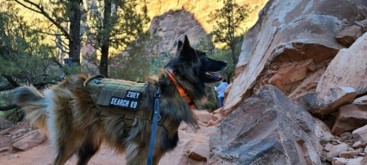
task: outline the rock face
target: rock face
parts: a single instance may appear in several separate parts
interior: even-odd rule
[[[335,121],[332,130],[333,135],[338,135],[344,132],[351,131],[352,131],[367,124],[367,105],[366,105],[347,104],[349,105],[342,106],[339,110]]]
[[[322,93],[320,92],[310,92],[304,95],[299,97],[297,100],[304,108],[314,115],[321,118],[324,118],[330,114],[338,110],[339,107],[346,104],[353,102],[353,101],[357,94],[356,93],[354,89],[350,87],[339,87],[337,88],[330,88],[329,90]]]
[[[322,76],[318,85],[316,89],[317,92],[322,92],[330,88],[342,86],[347,86],[352,87],[356,90],[357,94],[362,94],[367,92],[367,53],[366,55],[367,49],[367,32],[361,37],[349,47],[351,48],[345,49],[341,49],[336,56],[331,62]]]
[[[275,87],[270,85],[264,87],[256,94],[248,99],[224,120],[215,133],[210,136],[210,146],[212,154],[210,162],[216,162],[222,164],[263,164],[282,165],[305,164],[321,164],[319,156],[319,142],[316,136],[314,121],[311,115],[304,109],[300,106],[294,103],[285,95]]]
[[[199,22],[195,19],[193,15],[186,11],[182,10],[177,10],[175,11],[171,10],[160,16],[154,17],[151,23],[149,30],[150,34],[154,35],[159,37],[157,45],[158,54],[173,54],[176,50],[178,40],[182,40],[183,36],[187,35],[190,40],[190,44],[194,46],[198,44],[202,38],[207,37],[207,34]]]
[[[292,93],[308,76],[313,75],[318,71],[325,69],[330,61],[343,46],[338,43],[335,38],[335,33],[342,30],[344,26],[349,26],[362,17],[367,15],[366,7],[367,1],[355,0],[350,1],[340,0],[328,0],[324,1],[312,0],[270,0],[262,10],[258,21],[246,34],[237,66],[234,79],[223,109],[223,114],[227,115],[233,110],[242,102],[265,84],[272,84],[276,86],[286,94]],[[307,89],[309,91],[315,91],[315,87]],[[311,81],[318,81],[317,77]],[[298,63],[294,65],[288,63]],[[343,20],[347,20],[348,24]]]

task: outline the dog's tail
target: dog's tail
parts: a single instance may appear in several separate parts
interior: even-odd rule
[[[14,91],[13,96],[13,103],[21,107],[26,113],[26,117],[29,121],[30,119],[31,124],[39,128],[42,132],[47,134],[47,127],[46,123],[47,113],[46,107],[47,109],[48,104],[45,98],[42,93],[38,91],[35,87],[31,86],[21,86],[23,87],[19,87]]]

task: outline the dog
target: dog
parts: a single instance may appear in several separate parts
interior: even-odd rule
[[[197,126],[197,121],[191,109],[195,102],[199,102],[205,98],[205,83],[213,83],[221,80],[221,76],[217,73],[226,67],[226,62],[208,58],[205,53],[191,47],[186,35],[183,42],[179,41],[177,45],[177,54],[164,67],[157,79],[147,81],[141,91],[130,96],[135,99],[137,95],[142,95],[138,108],[134,103],[136,110],[122,110],[116,111],[117,107],[103,107],[111,110],[107,113],[93,100],[91,91],[86,89],[86,83],[90,81],[89,77],[82,75],[71,76],[58,84],[39,92],[32,86],[26,86],[18,87],[14,93],[14,103],[25,110],[27,119],[47,135],[57,151],[57,155],[54,161],[54,165],[63,165],[75,153],[78,157],[77,165],[85,165],[99,149],[102,141],[115,150],[126,154],[127,164],[132,165],[146,164],[152,124],[152,113],[154,109],[155,95],[159,88],[160,94],[159,101],[160,119],[156,132],[153,160],[153,164],[157,164],[163,155],[176,147],[179,139],[178,134],[178,127],[182,121],[192,126]],[[112,98],[111,104],[123,106],[124,102],[118,98]],[[137,117],[135,111],[144,114]],[[128,120],[126,114],[134,114]],[[96,80],[104,80],[103,77]]]

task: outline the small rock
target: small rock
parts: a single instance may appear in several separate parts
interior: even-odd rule
[[[353,102],[353,104],[356,104],[367,105],[367,96],[364,96],[356,98]]]
[[[354,139],[362,142],[363,143],[367,143],[367,125],[364,126],[359,128],[353,131],[352,134]]]
[[[339,153],[339,157],[346,158],[353,158],[358,155],[358,152],[356,151],[343,151]]]
[[[366,105],[348,104],[349,105],[340,106],[339,111],[332,129],[332,133],[335,135],[338,135],[344,132],[351,131],[355,130],[356,129],[366,125],[367,123],[367,107]],[[363,141],[361,140],[361,142],[365,142]]]
[[[203,122],[204,123],[208,123],[208,122],[211,118],[211,116],[209,112],[205,110],[197,110],[197,111],[195,110],[194,112],[199,121]]]
[[[332,161],[334,157],[338,156],[341,153],[348,150],[348,145],[346,143],[342,143],[340,144],[331,146],[330,150],[329,151],[326,156],[327,158],[327,160]]]
[[[336,37],[335,37],[338,42],[344,46],[348,47],[354,43],[363,33],[362,34],[362,29],[361,27],[356,25],[351,25],[353,26],[348,27],[337,33]]]
[[[8,152],[12,150],[11,147],[8,146],[0,148],[0,153]]]
[[[333,159],[332,164],[333,165],[366,165],[362,163],[363,157],[358,157],[349,159],[343,158],[337,158],[337,157]]]
[[[14,155],[10,155],[9,158],[10,159],[16,159],[20,157],[18,154],[12,154]]]
[[[202,136],[196,136],[187,144],[186,148],[187,146],[188,157],[191,159],[199,161],[207,161],[207,158],[208,160],[210,154],[209,147],[209,141],[208,137]]]
[[[11,138],[8,136],[0,136],[0,148],[3,147],[9,146],[10,142],[11,142]]]
[[[334,145],[329,143],[327,143],[324,148],[326,151],[331,151],[331,149],[332,149]]]
[[[14,142],[13,141],[12,147],[13,147],[18,150],[24,151],[29,149],[45,141],[46,137],[41,134],[38,131],[34,130],[36,131],[32,131],[24,135],[23,137],[18,140]]]
[[[339,107],[346,104],[351,103],[352,103],[357,94],[355,90],[353,88],[349,87],[338,87],[334,88],[331,88],[327,90],[318,92],[310,92],[297,98],[297,102],[301,105],[307,110],[314,115],[321,118],[324,118],[330,114],[338,110]],[[342,133],[344,132],[339,132]],[[337,135],[339,134],[334,134]]]
[[[354,148],[363,148],[365,146],[361,141],[357,141],[351,146]]]

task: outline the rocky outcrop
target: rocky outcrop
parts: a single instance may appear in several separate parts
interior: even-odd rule
[[[324,163],[350,165],[367,163],[367,133],[365,108],[367,88],[366,52],[367,36],[364,23],[367,17],[367,1],[355,0],[350,1],[336,0],[317,1],[295,0],[270,0],[261,13],[259,21],[249,31],[244,38],[241,54],[236,68],[236,72],[227,96],[224,108],[219,112],[226,116],[220,124],[215,134],[211,135],[210,144],[212,154],[209,162],[219,162],[226,164],[317,164]],[[271,84],[280,90],[272,89],[266,84]],[[312,124],[307,124],[310,120],[317,121]],[[288,131],[290,129],[299,130],[296,132]],[[302,119],[298,118],[301,113]]]
[[[331,62],[328,66],[325,72],[322,76],[317,86],[316,91],[321,93],[326,91],[331,88],[343,86],[351,87],[355,89],[357,94],[362,94],[367,92],[367,60],[367,54],[366,56],[367,48],[367,32],[361,37],[349,47],[351,48],[345,49],[341,49],[336,56]]]
[[[296,97],[310,91],[315,91],[316,86],[313,82],[317,81],[321,78],[316,76],[311,80],[307,80],[312,86],[305,91],[298,88],[309,76],[314,75],[320,70],[324,70],[328,64],[343,46],[336,41],[335,34],[355,22],[366,18],[367,12],[366,8],[367,4],[365,1],[355,0],[350,1],[338,0],[316,1],[318,0],[270,0],[260,13],[260,17],[258,21],[245,35],[241,53],[236,68],[235,77],[231,86],[222,114],[227,115],[257,90],[266,84],[272,84],[279,88],[286,94],[291,94]],[[297,89],[296,93],[292,92]]]
[[[46,137],[38,132],[38,131],[31,127],[27,121],[23,121],[25,122],[20,122],[4,130],[0,131],[0,155],[7,152],[19,151],[23,151],[28,150],[42,143],[46,140]]]
[[[339,110],[332,128],[332,133],[335,135],[339,135],[342,133],[346,132],[350,132],[367,124],[367,105],[347,104],[349,105],[341,106]]]
[[[355,22],[355,24],[351,26],[345,28],[336,34],[336,40],[341,44],[347,47],[348,47],[354,43],[360,36],[367,31],[367,20],[365,20],[361,21]]]
[[[357,96],[356,92],[353,88],[349,87],[339,87],[337,88],[330,88],[329,90],[322,93],[320,92],[310,92],[298,98],[297,101],[300,104],[307,110],[312,114],[318,117],[323,118],[324,118],[330,114],[338,110],[340,106],[353,102],[354,98]]]
[[[176,50],[178,40],[182,40],[183,36],[187,35],[190,40],[190,44],[196,46],[200,42],[202,38],[206,38],[207,34],[201,25],[194,17],[191,13],[183,10],[170,10],[162,15],[153,18],[148,32],[154,36],[158,36],[158,40],[157,47],[158,54],[174,54]]]
[[[322,164],[319,157],[320,149],[318,135],[327,135],[322,133],[316,133],[316,130],[320,131],[321,129],[316,129],[314,118],[304,109],[300,106],[296,104],[274,86],[265,86],[256,94],[247,99],[244,103],[239,106],[235,111],[225,118],[214,134],[210,135],[210,146],[212,154],[209,162],[220,162],[220,164],[268,164],[277,165],[310,164]]]

